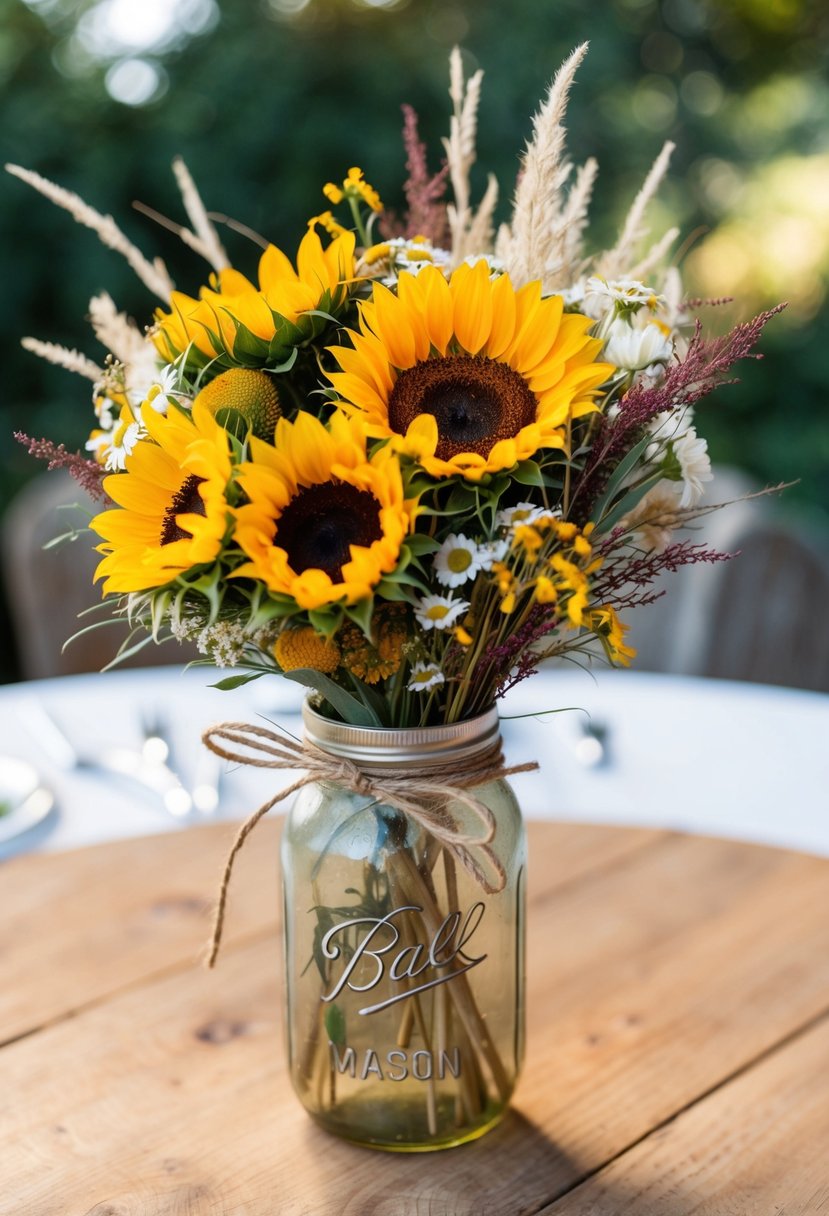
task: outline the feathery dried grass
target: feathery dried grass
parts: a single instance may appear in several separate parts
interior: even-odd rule
[[[647,233],[644,221],[645,210],[655,195],[666,173],[675,144],[667,140],[633,202],[622,227],[619,239],[613,249],[603,254],[597,263],[596,272],[606,279],[614,279],[630,273],[630,267],[640,243]],[[649,254],[645,260],[650,261]]]
[[[14,164],[6,164],[6,170],[70,214],[78,223],[91,229],[96,233],[103,244],[121,254],[146,287],[168,304],[174,286],[161,259],[157,258],[150,262],[119,228],[111,216],[103,215],[84,202],[78,195],[61,187],[36,173]]]
[[[48,362],[80,375],[94,383],[98,382],[104,376],[104,371],[90,359],[75,349],[71,349],[48,341],[42,341],[33,337],[25,337],[20,341],[23,348]]]
[[[121,363],[128,365],[142,356],[146,346],[146,339],[140,330],[123,312],[119,312],[114,302],[107,292],[103,292],[89,300],[89,318],[97,338]]]
[[[215,270],[219,271],[230,266],[230,262],[220,240],[217,231],[208,215],[193,179],[182,157],[176,157],[173,162],[173,169],[185,209],[193,228],[192,232],[186,229],[181,230],[180,235],[185,242],[208,261]]]
[[[476,158],[477,117],[483,72],[480,68],[465,83],[460,49],[456,45],[450,54],[450,95],[453,105],[453,113],[450,120],[450,135],[442,141],[445,150],[455,203],[448,204],[447,213],[452,241],[452,263],[457,266],[463,260],[469,250],[468,232],[473,220],[470,204],[470,188],[469,175]]]
[[[587,51],[588,43],[583,43],[575,49],[557,72],[544,102],[533,120],[533,134],[523,157],[523,169],[516,189],[507,260],[507,268],[515,284],[520,286],[534,279],[545,279],[556,259],[556,237],[562,209],[561,192],[571,169],[564,159],[565,130],[564,119],[569,93],[575,74]]]

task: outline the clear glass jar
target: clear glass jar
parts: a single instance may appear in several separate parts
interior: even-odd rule
[[[522,1063],[524,1036],[525,835],[519,808],[508,782],[500,779],[471,791],[494,815],[496,831],[490,846],[507,876],[502,889],[491,895],[436,837],[398,810],[325,781],[301,789],[289,815],[282,844],[288,1048],[292,1083],[305,1108],[324,1128],[354,1142],[394,1151],[423,1151],[457,1145],[481,1136],[504,1115]],[[350,759],[371,778],[381,783],[384,769],[422,775],[436,765],[459,765],[499,740],[497,711],[451,726],[400,730],[359,728],[332,722],[305,706],[305,735],[331,754]],[[459,825],[480,836],[480,825],[470,810],[455,801],[447,809]]]

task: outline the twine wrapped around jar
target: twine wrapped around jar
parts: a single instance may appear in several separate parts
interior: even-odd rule
[[[207,965],[214,967],[222,939],[228,889],[235,858],[251,831],[272,808],[303,787],[317,781],[334,782],[377,803],[389,806],[411,818],[446,847],[489,895],[504,889],[505,877],[503,865],[489,846],[496,831],[491,809],[469,792],[475,787],[538,768],[536,761],[506,767],[500,740],[484,751],[443,766],[431,766],[427,772],[412,773],[411,769],[385,767],[381,776],[367,773],[347,758],[334,756],[305,738],[302,742],[259,725],[229,722],[207,728],[202,737],[203,743],[217,756],[242,765],[279,770],[302,771],[303,775],[260,806],[241,826],[226,861],[220,886]],[[470,810],[482,829],[478,836],[463,830],[447,808],[454,801]],[[490,866],[492,877],[488,875],[482,859]]]

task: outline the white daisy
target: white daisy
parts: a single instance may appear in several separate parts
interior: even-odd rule
[[[105,431],[111,431],[116,424],[120,408],[110,397],[104,395],[97,398],[95,402],[95,411],[101,428]]]
[[[145,399],[157,413],[165,415],[170,405],[178,402],[181,395],[175,392],[178,386],[179,378],[178,371],[174,365],[166,365],[159,373],[154,383],[149,387]]]
[[[626,278],[607,280],[598,276],[591,276],[586,283],[585,299],[594,296],[620,305],[624,308],[636,308],[646,305],[653,311],[664,300],[653,289],[637,280]]]
[[[498,511],[495,521],[496,526],[503,528],[513,528],[519,525],[530,525],[543,515],[547,513],[544,508],[528,502],[521,502],[512,507]]]
[[[445,541],[434,557],[434,569],[437,580],[441,585],[454,588],[475,577],[482,568],[485,555],[477,544],[462,534],[451,534]]]
[[[450,596],[429,595],[423,597],[415,607],[415,617],[424,630],[436,629],[443,630],[452,626],[460,615],[464,613],[469,607],[469,602],[462,600],[457,600]]]
[[[509,540],[505,538],[501,538],[488,542],[481,546],[482,560],[481,568],[485,571],[491,570],[493,563],[497,561],[503,561],[509,549]]]
[[[123,471],[126,465],[126,459],[132,452],[144,433],[142,424],[136,420],[130,409],[125,406],[121,412],[119,421],[108,437],[109,442],[105,449],[105,467],[108,472]]]
[[[655,324],[649,324],[641,328],[635,328],[626,321],[620,318],[611,323],[603,356],[617,367],[629,371],[642,370],[656,364],[665,364],[673,355],[673,342]]]
[[[416,662],[411,669],[411,679],[406,688],[410,691],[422,691],[442,685],[446,680],[436,663]]]
[[[695,505],[704,493],[703,483],[714,479],[706,440],[697,436],[695,429],[691,427],[678,439],[673,441],[672,448],[679,465],[684,486],[679,505],[683,508]]]

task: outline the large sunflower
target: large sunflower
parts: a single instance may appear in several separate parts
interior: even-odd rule
[[[342,371],[328,375],[343,410],[363,416],[372,437],[394,437],[397,448],[416,456],[430,475],[440,478],[460,474],[473,481],[534,455],[539,449],[565,447],[567,421],[595,409],[594,396],[613,370],[610,364],[594,362],[602,343],[586,334],[593,321],[577,314],[564,315],[561,297],[541,298],[540,283],[530,283],[516,292],[507,274],[491,280],[488,264],[481,260],[473,266],[461,265],[447,281],[439,269],[428,266],[416,276],[401,273],[396,294],[376,283],[371,298],[360,306],[360,332],[351,334],[354,349],[333,349]]]
[[[234,573],[262,580],[271,591],[292,597],[301,609],[314,609],[338,602],[352,604],[369,596],[385,574],[391,573],[398,561],[401,547],[412,526],[415,503],[404,500],[400,468],[397,458],[387,445],[367,458],[365,428],[359,420],[335,414],[327,428],[313,415],[301,411],[293,423],[280,418],[275,431],[275,447],[254,438],[250,440],[252,460],[240,466],[239,481],[250,502],[236,509],[235,540],[250,559]]]
[[[258,269],[258,288],[235,268],[222,269],[212,280],[212,288],[203,287],[197,300],[177,291],[171,294],[171,312],[157,311],[155,345],[164,358],[172,361],[191,345],[208,360],[237,352],[242,362],[254,364],[279,355],[284,344],[305,336],[304,329],[313,329],[313,320],[302,316],[310,310],[335,311],[347,297],[347,283],[354,277],[354,233],[342,232],[325,249],[315,229],[311,226],[299,246],[296,271],[285,253],[270,244],[261,256]]]
[[[96,516],[89,525],[104,540],[97,550],[105,555],[96,572],[96,579],[104,578],[104,594],[146,591],[164,585],[194,567],[212,561],[220,551],[229,518],[225,492],[232,472],[227,437],[206,408],[195,405],[191,416],[172,406],[164,417],[148,406],[141,413],[148,437],[140,440],[126,460],[125,472],[107,477],[102,485],[118,506]]]

